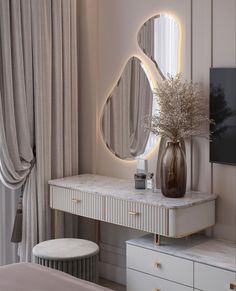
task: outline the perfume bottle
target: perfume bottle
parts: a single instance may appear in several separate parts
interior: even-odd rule
[[[154,181],[154,174],[152,173],[148,173],[147,175],[146,188],[153,191],[153,193],[155,188]]]
[[[137,173],[142,173],[147,174],[148,170],[148,160],[147,160],[140,158],[138,159],[137,160],[137,169],[136,167]]]

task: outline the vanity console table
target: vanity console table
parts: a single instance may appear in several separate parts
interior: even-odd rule
[[[156,194],[149,190],[138,190],[134,189],[134,181],[89,174],[86,174],[49,181],[50,189],[50,208],[90,218],[97,220],[132,228],[155,234],[155,237],[158,243],[161,236],[179,238],[198,232],[215,224],[215,202],[218,195],[191,191],[186,193],[185,197],[176,199],[164,197],[159,190]]]

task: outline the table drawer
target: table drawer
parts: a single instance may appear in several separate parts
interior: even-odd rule
[[[193,262],[191,261],[179,258],[169,255],[143,248],[131,245],[127,245],[127,267],[141,272],[147,273],[151,275],[157,276],[161,278],[166,279],[182,284],[193,287]]]
[[[106,221],[111,223],[120,225],[149,232],[168,236],[168,227],[169,229],[168,221],[169,209],[164,208],[153,205],[137,202],[130,200],[121,199],[107,196],[106,199],[106,208],[107,212],[106,215]]]
[[[100,220],[104,220],[103,209],[103,197],[99,195],[91,193],[84,192],[77,190],[68,189],[54,186],[50,186],[50,204],[51,208],[52,208],[70,213],[87,217]]]
[[[223,291],[236,290],[236,287],[234,290],[232,285],[230,289],[230,284],[236,284],[236,272],[233,272],[210,266],[198,263],[195,263],[194,268],[195,272],[194,281],[194,287],[201,290],[208,291]]]
[[[175,283],[156,277],[133,270],[129,269],[127,271],[127,291],[179,291],[193,291],[193,288],[185,286]]]

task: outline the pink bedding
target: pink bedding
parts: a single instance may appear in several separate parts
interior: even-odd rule
[[[111,289],[104,288],[95,284],[82,280],[78,279],[67,274],[62,272],[45,267],[36,264],[24,263],[19,263],[17,264],[8,265],[0,267],[0,291],[101,291],[105,290],[109,291]]]

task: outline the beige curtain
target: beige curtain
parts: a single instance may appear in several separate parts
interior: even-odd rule
[[[15,190],[24,185],[24,200],[30,195],[32,201],[36,204],[37,194],[35,184],[35,175],[36,167],[34,163],[35,160],[33,152],[34,146],[34,133],[32,129],[34,124],[33,111],[33,96],[28,86],[31,82],[27,78],[27,53],[26,49],[29,42],[23,42],[27,37],[27,31],[22,29],[25,23],[24,11],[21,12],[21,1],[6,1],[0,0],[0,69],[1,73],[0,88],[0,178],[3,184],[8,188]],[[33,211],[28,224],[36,224],[35,229],[31,231],[27,238],[22,240],[22,246],[21,259],[27,260],[25,249],[32,247],[37,240],[37,211]]]
[[[38,173],[37,186],[40,192],[45,194],[40,196],[39,211],[39,239],[42,240],[49,236],[51,229],[51,225],[49,222],[50,213],[48,208],[49,200],[48,186],[47,182],[49,179],[56,178],[78,174],[78,90],[77,85],[78,80],[77,45],[76,0],[42,0],[40,1],[32,1],[32,16],[34,20],[32,24],[33,32],[35,75],[35,105],[37,109],[35,112],[36,144],[37,167]],[[69,220],[61,214],[57,217],[59,229],[56,230],[56,236],[72,235],[72,230],[76,229],[71,221],[64,227],[65,220]]]
[[[23,201],[23,223],[22,240],[20,248],[20,256],[22,261],[31,261],[32,247],[38,242],[51,237],[51,212],[49,208],[49,189],[47,183],[49,179],[78,173],[78,109],[77,102],[78,96],[77,91],[77,34],[76,11],[76,0],[0,0],[0,63],[0,90],[1,98],[0,107],[2,111],[0,123],[0,160],[1,178],[5,185],[14,189],[19,187],[25,182]],[[61,215],[58,235],[72,235],[74,222],[71,217],[68,219]],[[34,159],[33,150],[35,147],[36,163],[33,167]],[[65,230],[65,222],[69,219],[69,226]]]

